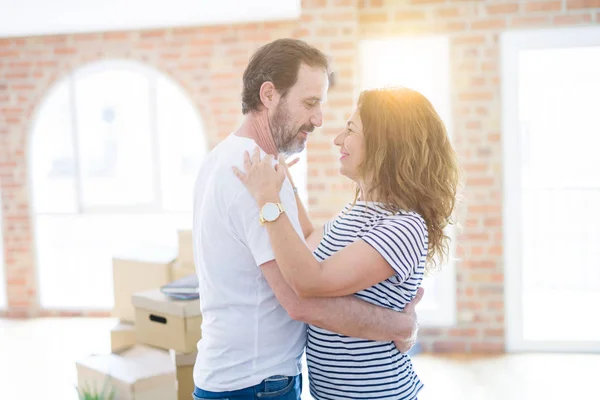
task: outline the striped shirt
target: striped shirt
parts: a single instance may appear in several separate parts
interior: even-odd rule
[[[325,225],[322,240],[313,255],[321,262],[357,239],[362,239],[380,253],[397,273],[388,279],[355,294],[359,298],[376,305],[399,311],[414,297],[422,281],[427,252],[428,240],[426,223],[420,215],[414,212],[391,213],[376,203],[358,202],[354,206],[348,205],[336,218]],[[373,341],[353,338],[328,331],[312,325],[308,329],[307,357],[311,395],[318,400],[357,399],[415,399],[423,385],[413,370],[410,357],[399,352],[392,342]]]

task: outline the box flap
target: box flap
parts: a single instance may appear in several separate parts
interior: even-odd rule
[[[120,321],[116,323],[116,324],[111,330],[111,332],[120,332],[135,331],[135,327],[133,323],[123,322],[124,321]]]
[[[195,317],[201,315],[199,299],[191,300],[175,300],[163,294],[159,289],[154,290],[135,293],[132,297],[132,303],[134,307],[169,315],[184,317]]]
[[[141,389],[147,390],[155,387],[159,387],[170,381],[174,374],[174,367],[169,355],[166,351],[164,351],[141,345],[138,345],[119,354],[113,354],[91,355],[81,360],[76,363],[79,370],[82,367],[109,376],[113,379],[122,383],[130,387],[134,391]]]
[[[192,366],[195,364],[198,352],[188,353],[182,353],[172,349],[168,351],[175,366]]]

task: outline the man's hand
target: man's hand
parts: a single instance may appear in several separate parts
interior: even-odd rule
[[[412,319],[413,323],[413,328],[411,337],[409,339],[401,341],[394,341],[396,348],[402,353],[406,353],[415,345],[417,337],[418,327],[418,323],[415,308],[422,298],[424,293],[424,290],[421,286],[417,291],[416,295],[412,301],[408,304],[404,308],[403,312]]]

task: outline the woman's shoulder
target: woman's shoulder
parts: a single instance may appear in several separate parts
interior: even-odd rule
[[[427,225],[423,217],[418,213],[414,211],[407,211],[402,210],[394,212],[381,212],[370,228],[373,229],[385,229],[390,231],[403,232],[411,232],[417,234],[423,238],[427,236]]]

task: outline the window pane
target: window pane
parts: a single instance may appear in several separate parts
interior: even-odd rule
[[[295,184],[298,189],[299,196],[302,201],[305,208],[308,212],[309,206],[308,202],[307,181],[307,151],[306,149],[300,153],[290,157],[290,161],[299,156],[299,162],[290,168],[290,173]]]
[[[38,111],[32,134],[31,154],[32,206],[36,213],[76,213],[77,205],[75,163],[73,143],[72,116],[70,109],[69,79],[64,79],[49,94]]]
[[[600,338],[600,319],[591,317],[589,305],[600,305],[600,208],[600,157],[596,154],[600,144],[600,132],[597,121],[600,98],[600,47],[579,47],[575,48],[532,50],[521,51],[519,55],[519,118],[522,128],[522,178],[521,182],[522,228],[522,334],[525,341],[558,341],[563,342],[596,341]],[[561,324],[556,323],[556,315],[561,315]],[[558,299],[569,299],[568,304]]]
[[[524,169],[523,184],[527,187],[552,187],[556,188],[581,186],[600,187],[600,159],[597,155],[597,150],[600,146],[600,130],[595,120],[598,113],[600,101],[600,76],[597,71],[600,66],[600,47],[582,47],[575,48],[535,50],[523,51],[519,54],[520,96],[520,111],[522,140],[524,147]]]
[[[193,188],[197,172],[207,149],[203,126],[193,105],[188,99],[187,95],[167,78],[160,76],[157,80],[156,93],[157,115],[157,129],[159,137],[160,170],[161,178],[161,192],[164,209],[168,211],[192,213],[192,204]]]
[[[80,160],[82,199],[84,209],[99,206],[118,206],[147,205],[155,203],[153,144],[152,138],[149,84],[146,74],[133,70],[121,69],[117,70],[105,69],[93,73],[76,75],[76,113]]]

